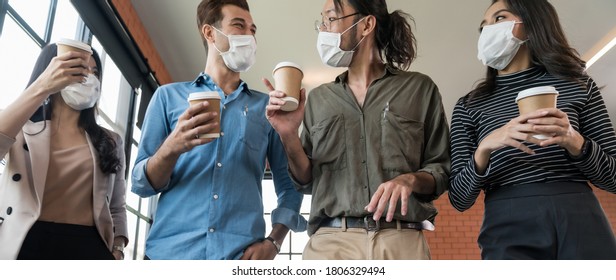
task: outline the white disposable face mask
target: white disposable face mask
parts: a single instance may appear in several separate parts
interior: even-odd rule
[[[341,42],[341,36],[349,30],[354,27],[365,18],[363,18],[341,33],[336,33],[320,31],[318,36],[317,45],[317,49],[323,63],[332,67],[347,67],[351,64],[353,56],[355,50],[361,43],[365,37],[362,38],[352,50],[348,51],[343,50],[340,48]]]
[[[485,26],[484,25],[478,41],[478,59],[482,61],[483,64],[498,70],[502,70],[510,64],[520,47],[525,41],[516,38],[513,34],[513,31],[515,24],[523,22],[508,21]]]
[[[256,51],[257,47],[255,39],[253,35],[226,35],[221,31],[212,26],[218,32],[228,38],[229,46],[229,51],[222,53],[214,43],[214,48],[220,53],[226,66],[231,70],[235,72],[244,72],[250,69],[256,60]]]
[[[75,110],[80,111],[85,109],[92,108],[100,98],[100,82],[97,77],[93,74],[88,74],[85,83],[76,83],[72,84],[61,90],[61,95],[66,104]]]

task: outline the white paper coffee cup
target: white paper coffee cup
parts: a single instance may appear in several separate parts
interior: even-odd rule
[[[93,52],[91,46],[83,42],[76,40],[65,38],[61,38],[56,42],[57,50],[57,55],[60,55],[66,52],[71,51],[88,52],[86,53],[92,54]]]
[[[292,111],[296,110],[299,104],[301,85],[303,77],[303,72],[301,66],[292,62],[285,61],[278,63],[272,72],[275,84],[275,89],[285,93],[287,97],[281,98],[286,102],[280,109],[284,111]]]
[[[536,111],[540,109],[551,108],[556,108],[557,98],[559,94],[555,87],[551,86],[542,86],[540,87],[536,87],[521,91],[518,95],[516,99],[520,115],[531,113]],[[543,140],[550,138],[547,135],[537,134],[532,137]]]
[[[206,112],[214,112],[218,113],[213,121],[220,124],[220,109],[221,98],[217,91],[209,91],[205,92],[197,92],[189,94],[188,101],[191,105],[193,105],[201,102],[208,101],[209,105],[207,108]],[[220,138],[220,125],[212,132],[206,134],[202,134],[197,137],[201,138]]]

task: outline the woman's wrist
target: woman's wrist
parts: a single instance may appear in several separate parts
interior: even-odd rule
[[[572,160],[577,161],[582,161],[588,158],[590,153],[591,147],[592,144],[590,140],[584,137],[580,148],[575,151],[571,152],[573,151],[567,149],[566,152],[567,152],[567,156]]]
[[[575,158],[580,157],[583,152],[584,147],[587,141],[586,138],[581,135],[578,135],[578,137],[575,137],[573,143],[569,147],[565,147],[566,150],[571,157]]]
[[[481,146],[478,146],[477,150],[475,152],[473,157],[475,162],[475,172],[479,175],[484,175],[486,171],[489,161],[491,152],[486,150],[481,149]]]

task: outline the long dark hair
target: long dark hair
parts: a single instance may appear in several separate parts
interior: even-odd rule
[[[99,159],[99,166],[104,174],[116,173],[120,168],[122,163],[116,153],[116,143],[108,131],[97,124],[96,117],[96,106],[81,111],[78,122],[78,126],[86,131],[90,137],[92,144],[97,152]],[[56,44],[47,44],[42,50],[36,62],[27,86],[29,86],[43,73],[50,63],[53,58],[57,55],[57,48]],[[47,120],[51,119],[52,99],[50,99],[40,106],[30,119],[35,122]],[[94,59],[99,70],[98,78],[102,81],[102,64],[99,55],[93,48],[92,58]]]
[[[389,67],[407,70],[416,56],[417,43],[409,22],[414,22],[410,15],[399,10],[394,11],[390,14],[385,0],[346,0],[359,14],[355,17],[371,15],[375,17],[377,21],[375,28],[375,38],[380,57]],[[337,11],[342,11],[343,0],[333,0]]]
[[[518,16],[523,22],[528,39],[526,43],[531,55],[531,63],[536,66],[543,68],[549,73],[560,78],[573,81],[579,81],[579,78],[586,76],[585,69],[585,63],[580,57],[578,52],[570,46],[563,30],[557,13],[554,7],[546,0],[492,0],[492,5],[497,2],[503,1],[512,13]],[[493,92],[496,86],[495,79],[498,71],[488,66],[486,77],[483,81],[478,84],[476,88],[472,90],[467,101],[468,102],[477,97]]]

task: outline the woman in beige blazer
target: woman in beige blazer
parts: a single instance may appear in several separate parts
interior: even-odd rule
[[[57,55],[57,44],[51,44],[43,48],[26,89],[13,103],[0,112],[0,158],[4,158],[6,165],[0,177],[0,259],[123,259],[123,247],[128,243],[125,201],[125,159],[121,136],[97,125],[95,105],[100,95],[101,62],[97,53],[86,44],[74,42],[92,53],[71,51]]]

